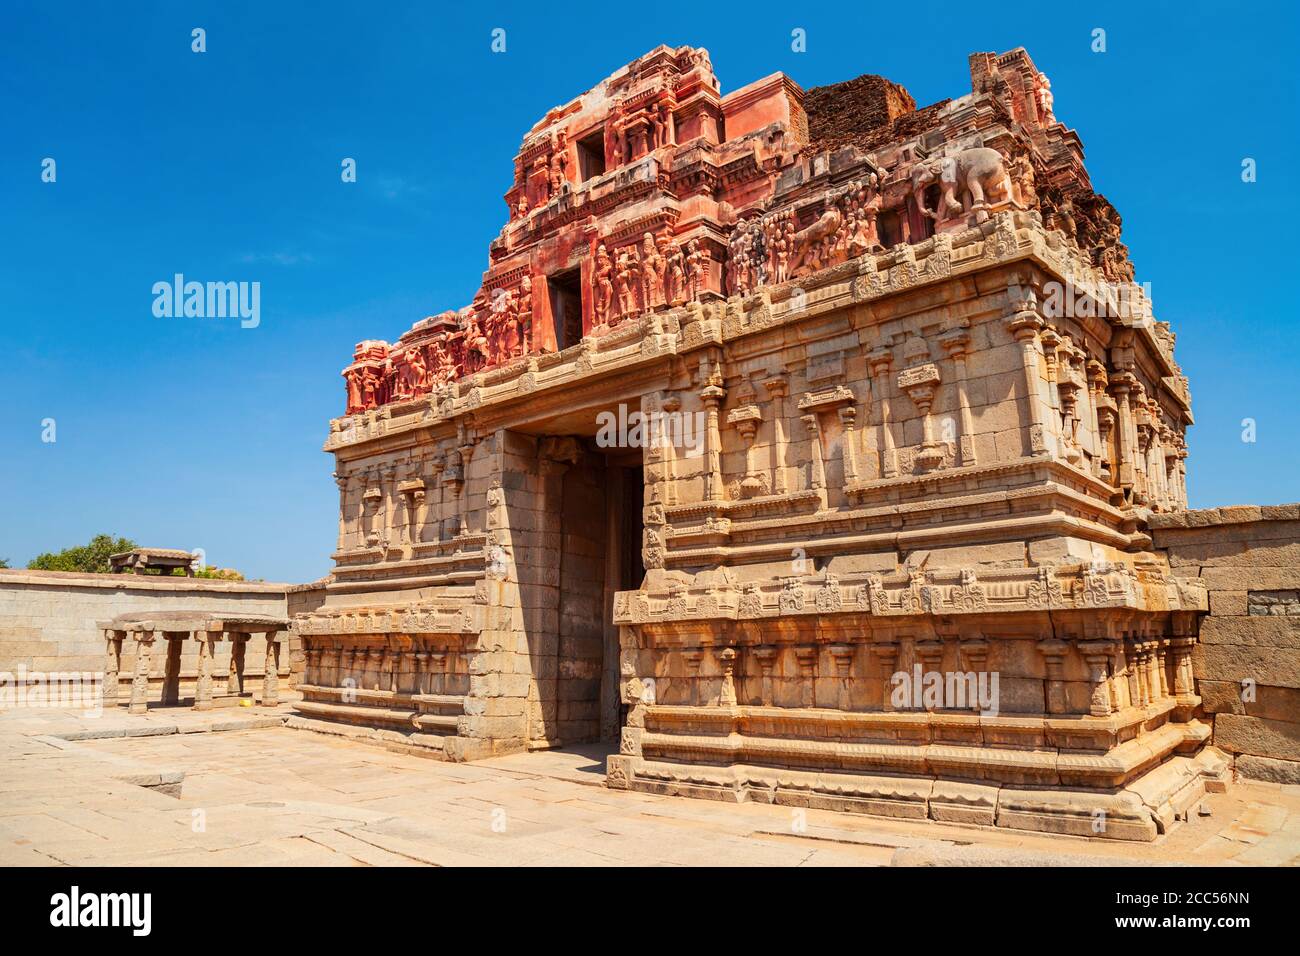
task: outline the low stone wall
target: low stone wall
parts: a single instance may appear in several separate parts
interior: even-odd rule
[[[1200,622],[1199,642],[1193,656],[1194,673],[1206,716],[1213,722],[1213,744],[1235,756],[1237,770],[1242,776],[1293,784],[1300,783],[1300,504],[1272,506],[1241,506],[1153,515],[1150,522],[1156,546],[1166,551],[1175,574],[1203,580],[1208,589],[1210,614]]]
[[[100,674],[105,668],[105,640],[97,624],[121,614],[192,610],[286,617],[290,604],[289,585],[126,574],[94,574],[0,569],[0,673],[21,674],[78,673]],[[288,654],[281,657],[281,678],[296,686],[302,673],[303,657],[297,635],[291,635]],[[259,687],[265,652],[264,640],[260,636],[250,641],[247,652],[246,687]],[[196,643],[186,640],[181,665],[182,696],[191,695],[197,671]],[[127,695],[134,666],[134,648],[126,641],[120,677]],[[214,673],[223,678],[229,666],[229,643],[219,641]],[[150,699],[160,699],[162,683],[162,658],[155,654]],[[297,601],[310,602],[312,585],[307,585]]]

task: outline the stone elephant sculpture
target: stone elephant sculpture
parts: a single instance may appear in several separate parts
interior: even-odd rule
[[[1011,198],[1011,184],[1003,157],[997,150],[987,147],[972,147],[948,156],[937,156],[918,162],[912,171],[912,188],[917,206],[924,215],[933,219],[959,214],[966,211],[960,197],[969,192],[971,208],[979,209],[989,201],[1001,201]],[[926,205],[924,195],[925,189],[937,180],[942,189],[937,211],[931,211]]]

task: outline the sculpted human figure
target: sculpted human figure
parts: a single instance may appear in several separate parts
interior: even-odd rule
[[[729,294],[735,294],[741,292],[740,272],[740,232],[738,228],[728,237],[728,254],[726,266],[726,287]]]
[[[380,381],[378,373],[371,367],[365,367],[361,373],[361,406],[363,410],[369,410],[377,407]]]
[[[566,172],[568,163],[567,146],[567,133],[561,129],[552,141],[552,150],[549,165],[550,186],[552,196],[557,195],[567,180]]]
[[[481,327],[477,312],[471,311],[468,317],[464,338],[466,355],[466,363],[471,371],[481,368],[489,362],[490,356],[488,339]]]
[[[609,120],[608,127],[612,142],[613,164],[616,167],[622,166],[626,157],[626,151],[624,143],[624,135],[625,121],[622,111],[621,103],[616,103]]]
[[[657,260],[658,255],[653,236],[650,232],[644,232],[642,239],[642,247],[640,256],[641,270],[641,293],[643,310],[648,311],[658,304],[658,296],[656,290],[656,278],[658,274]]]
[[[363,410],[362,388],[361,377],[357,369],[347,369],[344,373],[347,391],[347,413],[351,414]]]
[[[658,304],[670,305],[670,294],[668,274],[669,266],[669,257],[671,253],[671,243],[667,234],[661,233],[657,239],[654,267],[655,271],[655,281]]]
[[[1055,119],[1053,111],[1053,95],[1050,88],[1052,83],[1044,73],[1038,73],[1038,87],[1036,92],[1041,120],[1045,123],[1054,123]]]
[[[595,320],[597,325],[605,324],[609,320],[610,307],[613,297],[613,265],[605,245],[602,241],[597,247],[593,275]]]
[[[635,275],[629,253],[625,250],[619,253],[615,275],[615,288],[617,300],[617,316],[621,317],[630,314],[633,307]]]
[[[530,345],[532,309],[532,283],[530,275],[525,274],[521,280],[517,303],[518,332],[521,353],[529,351]]]
[[[673,240],[671,244],[671,253],[669,257],[669,270],[670,304],[674,306],[682,304],[686,299],[686,259],[680,244]]]
[[[702,292],[704,287],[705,271],[707,256],[700,248],[697,240],[693,239],[687,244],[686,261],[689,284],[689,297],[691,301],[697,300]]]
[[[1027,206],[1034,206],[1038,203],[1035,185],[1035,176],[1032,164],[1027,155],[1023,153],[1019,153],[1008,162],[1008,174],[1015,187],[1020,201]]]
[[[439,385],[446,384],[453,376],[453,365],[452,360],[441,341],[435,341],[429,348],[431,365],[430,377],[432,382]]]
[[[409,351],[410,392],[414,395],[426,392],[429,386],[428,373],[422,348],[416,347]]]

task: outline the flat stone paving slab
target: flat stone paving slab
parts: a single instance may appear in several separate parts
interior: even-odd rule
[[[785,866],[998,864],[1041,865],[1066,856],[1071,864],[1293,865],[1300,861],[1300,787],[1244,782],[1206,799],[1211,816],[1196,815],[1154,844],[1132,844],[748,804],[729,804],[609,790],[603,786],[603,748],[513,755],[469,764],[450,764],[281,726],[285,708],[212,715],[171,708],[136,717],[114,712],[97,719],[52,711],[10,711],[0,715],[0,865],[441,865],[772,865]],[[147,782],[175,780],[180,775],[179,797]]]

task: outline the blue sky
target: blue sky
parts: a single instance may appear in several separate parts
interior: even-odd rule
[[[552,13],[546,5],[275,3],[69,3],[7,0],[0,15],[0,288],[4,400],[0,407],[0,555],[20,567],[36,553],[80,544],[102,530],[160,547],[204,548],[209,562],[271,580],[308,581],[329,571],[338,497],[322,442],[345,397],[339,372],[360,338],[394,338],[420,317],[467,304],[480,282],[522,134],[543,114],[657,44],[706,46],[725,92],[781,69],[806,88],[873,72],[904,84],[921,105],[969,91],[968,53],[1025,47],[1052,80],[1057,117],[1080,132],[1093,182],[1120,210],[1140,281],[1151,282],[1157,317],[1172,322],[1195,402],[1188,479],[1193,506],[1300,500],[1296,375],[1300,354],[1290,233],[1297,220],[1297,15],[1293,5],[1103,4],[877,4],[601,4],[588,14]],[[180,272],[193,279],[261,282],[261,325],[243,330],[236,320],[154,318],[151,285]],[[342,158],[357,159],[358,182],[340,182]],[[207,30],[207,53],[191,53],[192,28]],[[1258,182],[1241,182],[1242,158],[1257,160]],[[57,160],[57,183],[40,182],[43,158]],[[491,53],[491,30],[506,29],[506,53]],[[791,52],[791,30],[806,30],[807,52]],[[1243,418],[1256,420],[1256,442],[1241,441]],[[1090,51],[1096,27],[1106,30],[1106,53]],[[57,441],[42,442],[42,420],[53,418]]]

